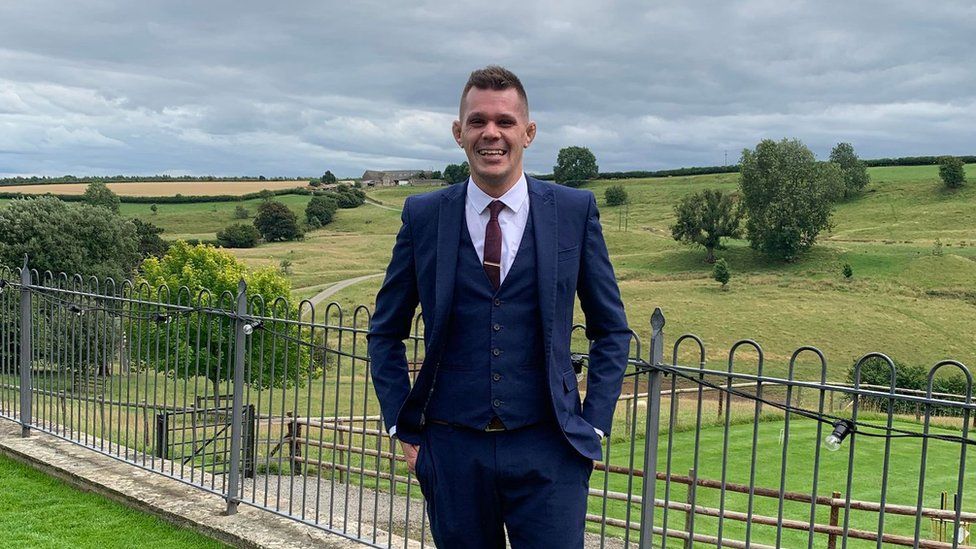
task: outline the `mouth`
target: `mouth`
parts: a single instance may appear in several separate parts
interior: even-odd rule
[[[507,154],[507,151],[500,149],[484,148],[477,151],[481,157],[490,158],[496,158],[504,156]]]

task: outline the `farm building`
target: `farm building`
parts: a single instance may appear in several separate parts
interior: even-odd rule
[[[388,171],[366,170],[362,177],[362,181],[363,185],[369,187],[403,185],[412,184],[421,181],[425,181],[429,182],[429,173],[421,170],[392,170]]]

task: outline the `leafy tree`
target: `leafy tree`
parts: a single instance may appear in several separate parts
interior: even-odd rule
[[[85,202],[94,206],[100,206],[108,209],[117,214],[120,208],[120,199],[117,194],[110,190],[104,182],[96,181],[89,184],[83,196]]]
[[[331,171],[326,171],[320,179],[323,184],[333,184],[337,182],[337,179],[335,175],[333,175]]]
[[[853,276],[853,271],[852,266],[848,263],[843,264],[842,272],[845,279],[850,280]]]
[[[943,156],[939,158],[939,174],[946,187],[952,189],[962,187],[966,181],[963,161],[960,158],[952,156]]]
[[[235,207],[234,216],[237,219],[246,219],[250,217],[250,212],[243,204],[239,204]]]
[[[252,248],[256,246],[261,235],[259,231],[252,225],[239,223],[230,225],[216,233],[216,237],[219,245],[225,248]]]
[[[713,274],[712,272],[713,279],[722,284],[722,288],[726,289],[731,276],[727,263],[724,258],[723,258],[716,261],[713,267]]]
[[[851,198],[862,193],[865,186],[869,183],[870,179],[865,163],[859,159],[852,145],[845,142],[837,144],[832,150],[830,154],[829,161],[838,165],[841,169],[843,173],[844,183],[844,189],[843,194],[844,198]]]
[[[843,194],[843,175],[839,167],[832,163],[818,163],[813,154],[803,143],[795,139],[776,142],[768,139],[760,142],[754,150],[745,149],[740,160],[740,186],[743,204],[748,218],[746,229],[752,248],[774,257],[792,261],[814,244],[819,233],[829,227],[834,202]]]
[[[251,272],[230,253],[205,245],[192,246],[177,240],[163,258],[148,258],[143,265],[141,278],[149,285],[151,296],[159,296],[166,304],[235,310],[238,283],[242,278],[247,284],[246,294],[250,305],[250,314],[280,319],[297,318],[297,308],[274,300],[290,295],[290,284],[274,266]],[[222,315],[196,311],[187,313],[172,314],[169,324],[143,320],[140,332],[144,345],[170,347],[147,355],[148,366],[178,378],[191,379],[199,375],[210,380],[215,395],[220,395],[220,384],[232,378],[234,357],[235,323]],[[290,343],[285,338],[297,338],[301,335],[297,326],[286,324],[280,320],[265,320],[252,337],[263,337],[264,345],[253,345],[245,355],[245,382],[259,388],[301,385],[313,372],[307,346]],[[140,313],[147,316],[167,309],[147,304]],[[164,358],[180,356],[180,361]],[[198,369],[188,365],[207,365]],[[277,338],[277,344],[271,344]]]
[[[430,179],[442,179],[442,175],[441,171],[438,171],[434,170],[436,171],[431,171],[429,175]]]
[[[359,207],[365,203],[366,193],[360,189],[354,188],[341,184],[336,187],[334,195],[339,208],[347,209]]]
[[[303,236],[298,226],[296,215],[283,203],[271,200],[263,202],[258,206],[257,214],[253,223],[264,239],[269,242],[294,240]]]
[[[605,191],[605,199],[607,206],[616,206],[626,204],[628,196],[626,191],[622,185],[609,186]]]
[[[562,184],[568,181],[577,181],[595,179],[598,175],[598,168],[595,157],[588,148],[577,146],[564,147],[559,151],[556,164],[553,169],[555,181]]]
[[[332,221],[337,210],[338,206],[336,199],[326,196],[313,196],[306,207],[305,213],[307,219],[310,223],[314,221],[320,226],[324,226]]]
[[[156,204],[152,204],[150,207],[150,209],[153,215],[157,215],[158,211],[158,208]]]
[[[149,222],[145,222],[134,217],[131,221],[135,226],[139,240],[138,247],[140,255],[144,258],[151,256],[161,257],[169,249],[169,243],[162,239],[159,235],[163,233],[163,229]]]
[[[676,223],[671,226],[672,235],[675,240],[704,247],[707,252],[706,262],[711,263],[715,262],[714,249],[721,246],[721,239],[725,237],[736,238],[741,236],[740,224],[742,216],[742,210],[736,202],[734,196],[715,189],[706,189],[701,192],[683,197],[675,207]]]
[[[446,166],[443,172],[443,177],[448,183],[453,184],[466,181],[470,175],[470,169],[467,161],[465,161],[460,164],[450,164]]]
[[[313,187],[319,187],[323,184],[321,180],[316,178],[312,178],[311,180],[310,178],[309,184]]]
[[[16,267],[21,265],[25,254],[29,256],[30,267],[42,272],[46,270],[101,278],[112,277],[119,282],[133,272],[141,259],[139,251],[139,237],[133,223],[103,208],[82,203],[66,203],[53,196],[13,200],[4,208],[0,208],[0,264]]]

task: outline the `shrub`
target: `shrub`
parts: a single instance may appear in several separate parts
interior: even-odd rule
[[[845,263],[843,266],[842,271],[844,278],[850,280],[853,276],[853,272],[852,267],[849,263]]]
[[[616,206],[625,204],[627,202],[628,196],[626,191],[623,186],[619,185],[609,186],[605,191],[605,199],[607,206]]]
[[[230,225],[222,230],[217,232],[216,237],[220,246],[227,248],[251,248],[256,246],[261,235],[257,228],[252,225],[238,223]]]
[[[336,200],[328,196],[313,196],[307,205],[305,211],[306,218],[310,225],[314,224],[315,229],[331,222],[334,218],[338,205]]]
[[[299,228],[295,214],[285,205],[277,201],[269,200],[259,205],[257,214],[253,223],[264,239],[269,242],[294,240],[304,236]]]
[[[724,258],[716,261],[713,267],[713,274],[712,272],[713,279],[722,284],[722,288],[726,289],[731,276],[728,266]]]
[[[237,219],[246,219],[250,217],[250,212],[243,204],[239,204],[235,207],[234,216]]]
[[[939,158],[939,174],[946,187],[952,189],[962,187],[965,183],[965,174],[963,161],[960,158],[952,156],[944,156]]]

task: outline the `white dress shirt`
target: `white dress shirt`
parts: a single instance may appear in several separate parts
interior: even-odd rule
[[[498,198],[506,206],[499,212],[498,220],[502,235],[502,244],[500,260],[501,265],[499,283],[503,282],[515,259],[523,236],[529,213],[529,203],[526,179],[524,173],[511,189]],[[466,194],[465,215],[468,231],[480,262],[484,262],[484,245],[486,229],[490,218],[489,204],[496,199],[484,193],[469,177]]]
[[[497,199],[504,203],[505,207],[499,212],[498,220],[502,234],[502,242],[500,276],[499,283],[503,282],[516,257],[528,219],[530,204],[526,179],[524,172],[514,186]],[[469,177],[465,202],[465,218],[469,234],[480,262],[484,262],[484,245],[486,228],[490,218],[489,204],[496,199],[486,194]],[[594,427],[594,431],[603,439],[604,434],[601,430]],[[396,428],[394,425],[390,430],[390,435],[395,436]]]

